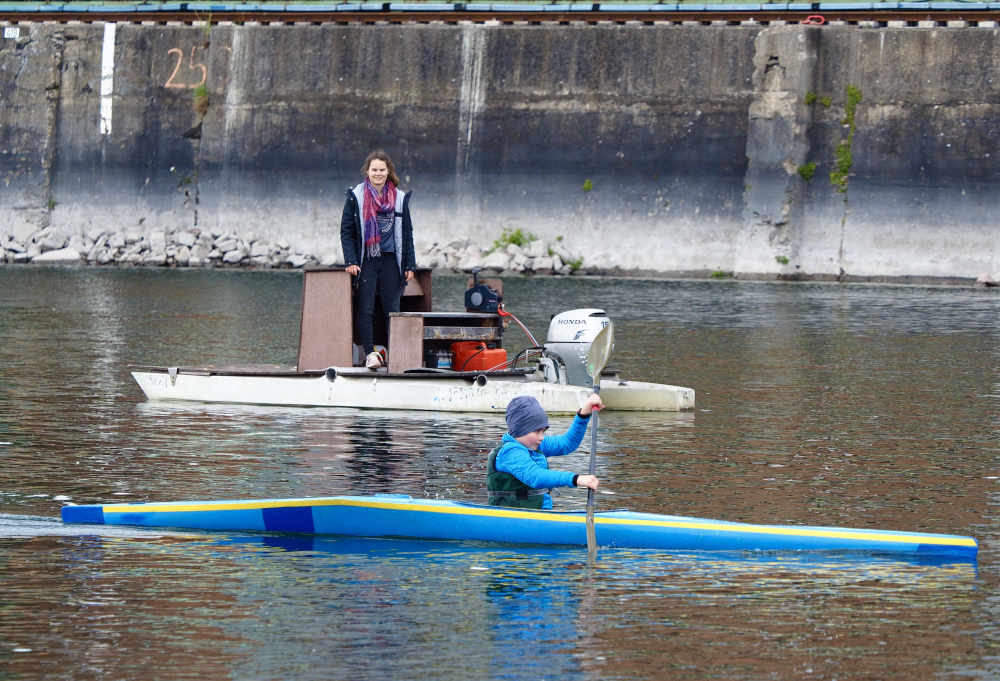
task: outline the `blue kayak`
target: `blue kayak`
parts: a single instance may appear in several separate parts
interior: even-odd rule
[[[584,511],[548,511],[515,509],[443,500],[413,498],[406,495],[378,495],[288,499],[235,500],[64,506],[61,513],[63,522],[230,531],[257,531],[371,537],[475,541],[551,545],[586,545],[586,515]],[[858,551],[947,557],[963,561],[975,561],[979,545],[974,538],[958,535],[809,526],[761,525],[678,516],[612,510],[595,512],[595,529],[598,547],[643,548],[685,551]]]

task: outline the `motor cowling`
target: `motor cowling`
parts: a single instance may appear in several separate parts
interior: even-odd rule
[[[553,316],[550,322],[544,347],[546,351],[559,356],[565,364],[566,372],[566,383],[574,385],[593,386],[593,379],[587,374],[587,357],[593,341],[601,330],[611,322],[604,310],[592,308],[565,311]]]

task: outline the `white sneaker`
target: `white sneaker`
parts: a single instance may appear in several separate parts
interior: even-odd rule
[[[382,356],[377,352],[372,352],[367,355],[365,363],[366,368],[371,369],[376,369],[383,366]]]

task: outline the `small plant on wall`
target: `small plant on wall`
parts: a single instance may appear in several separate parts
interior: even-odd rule
[[[199,116],[200,118],[204,118],[209,105],[209,97],[206,85],[204,84],[199,84],[193,91],[193,106],[195,111]]]
[[[835,186],[838,193],[847,193],[848,179],[853,162],[852,155],[853,140],[856,129],[856,122],[855,118],[857,106],[862,99],[861,90],[849,84],[846,89],[847,100],[845,106],[845,116],[841,123],[848,129],[847,137],[838,144],[835,150],[834,170],[830,174],[831,183]]]

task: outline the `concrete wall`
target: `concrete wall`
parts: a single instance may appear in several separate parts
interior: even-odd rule
[[[632,25],[565,26],[445,25],[202,26],[20,24],[20,37],[0,40],[0,204],[10,233],[22,239],[46,225],[77,233],[109,226],[149,230],[197,229],[282,239],[314,253],[339,253],[339,222],[344,190],[359,179],[359,165],[370,148],[383,147],[394,157],[406,188],[414,189],[413,209],[418,245],[466,236],[488,245],[507,227],[574,241],[591,267],[672,274],[726,270],[749,276],[968,277],[1000,271],[1000,168],[999,31],[989,28],[903,28]],[[839,192],[829,179],[837,147],[846,137],[845,110],[847,86],[859,89],[847,192]],[[196,86],[204,84],[209,99],[203,118],[196,107]],[[817,167],[810,181],[796,171],[812,161]]]

